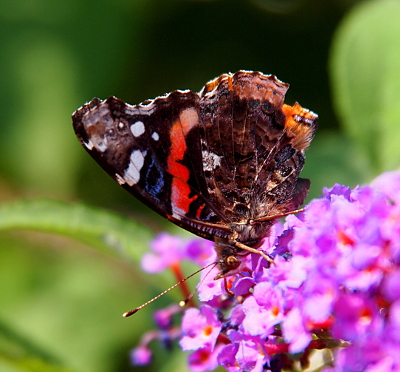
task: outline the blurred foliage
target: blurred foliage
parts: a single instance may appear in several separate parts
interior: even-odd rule
[[[367,2],[345,17],[335,36],[332,49],[332,57],[330,62],[334,102],[344,130],[358,147],[360,151],[366,155],[374,174],[387,170],[397,169],[400,165],[400,39],[400,1],[385,1]]]
[[[128,260],[133,259],[136,263],[147,249],[151,233],[144,225],[116,214],[80,204],[76,205],[59,201],[37,199],[39,200],[24,200],[0,206],[0,230],[21,229],[31,229],[44,232],[58,234],[79,240],[100,250],[106,250],[111,249],[123,259]]]
[[[129,370],[129,352],[144,331],[151,328],[151,307],[128,319],[122,319],[121,313],[144,302],[174,281],[173,277],[142,275],[138,269],[140,257],[154,231],[165,229],[181,231],[162,220],[126,193],[99,168],[82,149],[72,132],[70,116],[75,109],[95,96],[103,98],[113,94],[133,104],[175,89],[199,90],[209,80],[225,72],[249,69],[272,73],[291,85],[286,102],[296,102],[320,114],[319,129],[308,153],[303,176],[312,179],[311,198],[320,195],[322,187],[339,182],[350,186],[369,181],[381,171],[398,167],[400,162],[399,132],[400,58],[400,3],[396,0],[365,1],[275,0],[218,0],[78,1],[21,0],[7,3],[0,11],[0,94],[1,98],[0,221],[0,370],[7,372],[30,371],[77,371],[116,372]],[[149,371],[186,371],[185,356],[177,350],[170,354],[156,347],[156,361]],[[135,221],[76,202],[80,200],[131,215]],[[156,307],[172,302],[170,298],[162,298]]]

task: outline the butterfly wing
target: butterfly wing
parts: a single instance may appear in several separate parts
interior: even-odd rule
[[[274,76],[256,72],[240,71],[234,74],[225,74],[207,84],[199,94],[188,91],[176,91],[164,96],[132,106],[114,97],[102,101],[96,98],[73,113],[73,125],[78,138],[89,153],[116,181],[141,201],[163,216],[189,231],[211,240],[216,237],[231,238],[234,230],[238,233],[238,239],[244,242],[261,240],[267,234],[270,224],[265,222],[298,208],[304,201],[310,185],[309,181],[298,178],[304,164],[305,150],[315,134],[318,116],[298,105],[290,106],[283,104],[288,85],[281,82]],[[260,225],[252,228],[250,221],[258,221]],[[245,234],[241,233],[244,225],[248,225]]]
[[[129,105],[113,96],[103,101],[96,98],[73,113],[73,124],[76,135],[89,153],[116,181],[141,201],[161,215],[169,219],[178,225],[196,234],[212,240],[215,235],[225,236],[230,233],[221,215],[209,202],[207,187],[202,172],[202,159],[200,142],[196,134],[199,126],[199,95],[190,91],[175,91],[166,96],[134,106]]]
[[[316,130],[317,116],[296,103],[293,107],[284,104],[285,94],[289,86],[272,75],[264,75],[258,72],[240,71],[234,74],[223,75],[207,84],[200,93],[200,102],[203,133],[201,141],[204,167],[207,185],[213,205],[224,212],[228,222],[239,223],[251,220],[264,219],[269,216],[277,216],[296,209],[303,203],[309,188],[309,180],[299,180],[299,174],[303,167],[306,148],[312,139]]]

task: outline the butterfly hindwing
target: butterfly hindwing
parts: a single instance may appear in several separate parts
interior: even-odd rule
[[[240,223],[246,220],[262,218],[266,216],[283,214],[299,201],[296,195],[296,203],[290,203],[300,171],[303,167],[305,155],[304,151],[313,137],[316,127],[316,115],[302,108],[297,104],[293,106],[284,105],[284,97],[289,86],[271,75],[267,76],[257,72],[241,72],[223,75],[207,84],[200,93],[200,104],[204,134],[201,140],[203,158],[207,187],[212,203],[217,209],[223,210],[227,221]]]

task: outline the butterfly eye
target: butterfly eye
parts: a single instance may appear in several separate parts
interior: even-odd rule
[[[233,256],[228,256],[225,261],[225,263],[230,272],[232,270],[233,270],[239,267],[241,262],[237,257]]]

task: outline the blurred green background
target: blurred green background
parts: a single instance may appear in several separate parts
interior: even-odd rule
[[[136,345],[142,333],[152,327],[151,314],[153,310],[181,298],[175,293],[129,319],[122,318],[121,313],[144,302],[174,281],[172,276],[155,277],[140,272],[138,263],[155,231],[182,232],[145,208],[109,178],[81,147],[73,134],[70,116],[75,109],[96,96],[102,98],[114,95],[132,104],[178,89],[200,90],[206,82],[223,73],[246,69],[272,73],[291,85],[285,102],[292,104],[296,101],[320,115],[319,129],[308,153],[303,176],[312,180],[311,198],[320,195],[323,187],[341,183],[351,186],[368,182],[382,171],[396,169],[400,163],[400,2],[396,0],[365,1],[327,0],[155,0],[77,1],[19,0],[2,3],[0,14],[0,105],[1,109],[0,208],[0,371],[63,371],[114,372],[138,369],[129,366],[129,350]],[[140,369],[154,371],[186,371],[185,356],[177,349],[175,353],[166,353],[155,345],[156,356],[154,365]],[[129,221],[97,207],[132,217]]]

